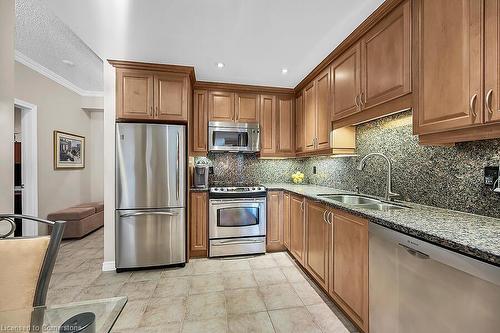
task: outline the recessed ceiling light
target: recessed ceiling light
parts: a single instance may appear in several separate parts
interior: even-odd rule
[[[219,62],[216,64],[218,68],[223,68],[225,66],[224,63],[220,62]]]
[[[287,74],[288,70],[287,68],[282,68],[281,72],[283,73],[281,74]]]
[[[72,67],[73,66],[75,65],[74,62],[71,61],[66,59],[63,59],[62,62],[67,65]]]

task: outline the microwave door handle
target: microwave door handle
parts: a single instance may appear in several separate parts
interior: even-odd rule
[[[165,211],[163,212],[149,211],[146,211],[142,212],[138,212],[122,214],[119,216],[123,218],[130,217],[140,216],[151,215],[157,215],[176,216],[180,214],[176,212],[169,212]]]

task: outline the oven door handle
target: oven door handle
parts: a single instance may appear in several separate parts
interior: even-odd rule
[[[262,243],[265,241],[263,240],[225,240],[218,243],[211,244],[213,245],[211,246],[218,246],[233,245],[255,244]]]
[[[237,199],[233,199],[225,200],[227,199],[216,200],[212,199],[209,201],[210,205],[222,205],[232,203],[230,204],[239,203],[247,204],[250,203],[257,203],[255,204],[265,203],[265,200],[251,199],[247,200]]]

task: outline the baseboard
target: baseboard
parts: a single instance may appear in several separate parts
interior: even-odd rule
[[[102,271],[114,271],[116,270],[115,261],[104,261],[102,265]]]

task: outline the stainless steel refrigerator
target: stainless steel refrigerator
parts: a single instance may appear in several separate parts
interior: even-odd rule
[[[126,269],[181,264],[185,264],[186,258],[186,127],[182,125],[173,125],[130,123],[117,123],[116,128],[116,207],[115,230],[116,267],[118,271]]]

